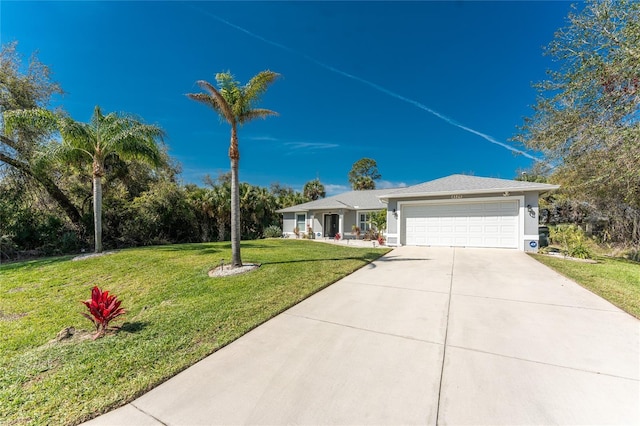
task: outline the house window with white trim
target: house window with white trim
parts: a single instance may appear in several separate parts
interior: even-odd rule
[[[306,232],[306,215],[304,214],[297,214],[296,217],[296,227],[298,228],[299,232]]]
[[[364,212],[359,214],[359,226],[362,232],[366,232],[372,228],[371,221],[371,213],[366,213]]]

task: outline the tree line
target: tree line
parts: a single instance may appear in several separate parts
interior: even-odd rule
[[[51,107],[52,97],[63,93],[61,86],[50,79],[50,69],[33,55],[25,66],[14,42],[2,46],[0,57],[0,110],[0,261],[23,255],[46,255],[113,248],[157,244],[230,240],[234,231],[231,212],[233,193],[237,189],[238,220],[238,238],[253,239],[263,237],[266,229],[280,226],[281,217],[275,210],[326,196],[320,179],[309,180],[301,193],[275,182],[268,188],[238,182],[234,185],[233,172],[214,177],[206,176],[203,186],[179,183],[180,166],[169,156],[162,141],[164,134],[160,127],[144,123],[141,118],[128,114],[103,112],[98,105],[88,123],[76,122],[64,112]],[[224,79],[221,91],[233,89],[232,75],[218,74]],[[263,94],[265,80],[252,82],[254,92]],[[250,115],[263,110],[240,108],[241,112]]]
[[[255,107],[256,102],[279,75],[270,71],[260,72],[242,87],[229,72],[216,74],[217,87],[204,80],[197,82],[204,92],[187,94],[189,98],[209,106],[231,126],[231,141],[229,149],[230,172],[214,178],[206,176],[203,186],[179,183],[180,166],[169,156],[163,143],[164,131],[158,126],[148,124],[133,114],[105,112],[97,105],[88,123],[76,122],[64,111],[50,107],[52,96],[64,94],[59,84],[51,80],[49,68],[34,55],[25,67],[15,42],[2,45],[0,69],[0,194],[0,261],[26,255],[46,255],[124,247],[157,244],[214,241],[232,241],[233,266],[241,266],[239,240],[281,235],[281,216],[276,213],[278,209],[326,197],[326,190],[318,178],[305,183],[302,193],[276,182],[267,188],[239,182],[238,175],[239,146],[237,128],[250,120],[278,114],[273,111]],[[362,159],[354,164],[348,176],[355,189],[371,189],[379,176],[374,160]],[[364,184],[353,184],[358,175],[369,181]]]
[[[545,54],[553,58],[558,67],[547,72],[549,78],[534,85],[538,92],[537,103],[514,139],[545,156],[528,174],[526,179],[539,179],[561,185],[561,190],[546,198],[547,217],[551,220],[577,222],[588,221],[600,224],[602,240],[609,242],[623,242],[640,246],[640,2],[625,0],[591,0],[574,7],[567,20],[567,25],[556,32],[553,40],[545,50]]]

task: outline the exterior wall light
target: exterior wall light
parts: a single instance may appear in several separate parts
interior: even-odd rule
[[[534,218],[535,218],[536,214],[531,205],[529,204],[528,203],[527,208],[528,212],[531,217]]]

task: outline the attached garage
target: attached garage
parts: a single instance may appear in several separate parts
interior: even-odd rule
[[[453,202],[442,202],[402,206],[401,213],[404,231],[404,240],[406,245],[477,247],[518,248],[519,235],[519,204],[518,200],[499,201]]]
[[[538,243],[538,199],[540,194],[557,189],[559,186],[532,182],[459,175],[453,175],[410,187],[394,190],[380,196],[381,201],[387,204],[387,244],[391,246],[409,245],[418,246],[480,247],[517,249],[525,251],[537,251]]]

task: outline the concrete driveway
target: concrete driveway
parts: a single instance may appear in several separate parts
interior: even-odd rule
[[[166,425],[193,424],[386,424],[390,425],[435,424],[640,424],[640,322],[604,300],[559,275],[517,250],[402,247],[297,305],[126,406],[93,420],[90,424]]]

